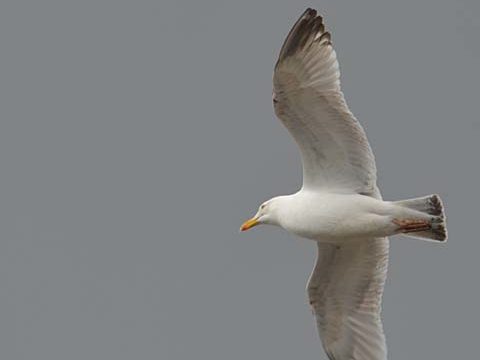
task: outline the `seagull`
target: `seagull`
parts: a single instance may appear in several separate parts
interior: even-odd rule
[[[280,51],[273,75],[273,104],[276,115],[291,134],[300,149],[303,167],[303,184],[300,190],[293,194],[275,197],[261,204],[256,214],[242,225],[240,230],[244,231],[261,224],[276,225],[295,235],[315,241],[318,247],[316,263],[307,285],[307,292],[324,350],[330,360],[383,360],[388,357],[381,318],[381,303],[387,271],[389,251],[389,236],[400,234],[436,242],[446,242],[447,235],[443,203],[437,194],[400,201],[384,201],[377,186],[375,159],[363,128],[347,106],[340,85],[340,72],[330,33],[326,30],[321,16],[313,9],[308,8],[297,21],[289,33]]]

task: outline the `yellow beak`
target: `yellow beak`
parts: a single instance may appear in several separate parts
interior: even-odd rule
[[[248,220],[243,223],[240,229],[240,231],[245,231],[259,224],[258,220],[259,219],[255,217]]]

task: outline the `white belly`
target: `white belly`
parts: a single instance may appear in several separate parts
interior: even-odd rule
[[[302,237],[327,242],[336,242],[375,237],[388,236],[395,230],[392,221],[390,203],[365,196],[354,194],[309,193],[301,191],[295,195],[295,199],[281,217],[281,226],[290,232]]]

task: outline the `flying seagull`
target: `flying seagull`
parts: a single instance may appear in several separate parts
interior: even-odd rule
[[[254,217],[244,223],[240,230],[246,230],[260,224],[269,224],[279,226],[296,235],[314,240],[318,247],[318,257],[307,286],[308,297],[314,313],[320,337],[326,353],[331,360],[385,360],[387,352],[380,314],[382,296],[387,271],[389,244],[387,236],[399,234],[445,243],[447,236],[443,206],[438,194],[401,201],[383,201],[376,183],[376,168],[374,156],[363,129],[347,106],[340,86],[338,62],[331,41],[330,33],[326,31],[322,19],[315,10],[309,8],[302,14],[289,33],[280,51],[273,75],[273,102],[275,113],[294,138],[301,152],[303,167],[303,187],[294,194],[275,197],[263,203]]]

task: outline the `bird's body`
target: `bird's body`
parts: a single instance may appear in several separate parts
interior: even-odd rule
[[[389,244],[387,236],[401,234],[441,242],[447,239],[444,211],[440,198],[436,195],[399,201],[383,201],[377,186],[375,159],[363,129],[346,104],[340,85],[340,73],[336,55],[322,19],[314,10],[308,8],[291,29],[280,51],[273,78],[273,101],[276,114],[293,137],[301,151],[303,167],[303,187],[295,194],[275,197],[262,204],[254,217],[243,224],[241,230],[246,230],[259,224],[269,224],[279,226],[293,234],[317,241],[318,257],[307,287],[309,299],[313,309],[324,348],[330,360],[385,360],[387,355],[384,335],[380,316],[382,295],[387,271]]]
[[[278,198],[281,203],[278,212],[278,225],[290,232],[302,237],[322,242],[335,243],[342,243],[348,241],[356,241],[373,237],[381,237],[396,234],[397,228],[391,220],[404,216],[402,215],[409,210],[390,203],[360,194],[345,194],[317,191],[301,190],[297,193]]]

